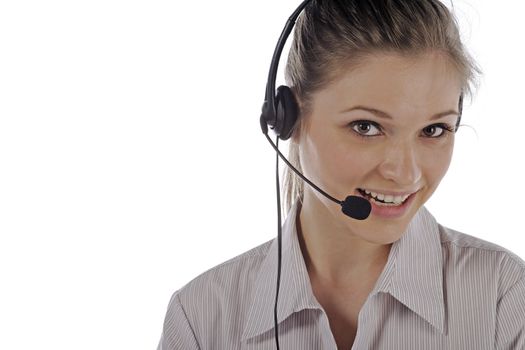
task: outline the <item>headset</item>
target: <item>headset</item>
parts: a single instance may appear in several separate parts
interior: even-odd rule
[[[276,152],[276,186],[277,196],[278,266],[274,313],[274,324],[276,347],[279,350],[278,316],[277,311],[281,272],[282,246],[281,209],[280,199],[279,158],[283,160],[299,177],[317,191],[329,199],[340,205],[343,213],[351,218],[358,220],[365,220],[371,214],[371,204],[366,198],[350,195],[343,200],[339,200],[330,195],[314,184],[296,169],[279,150],[279,139],[284,141],[290,138],[297,123],[299,111],[297,102],[292,91],[288,86],[282,85],[275,89],[275,84],[280,57],[285,44],[298,16],[312,0],[304,0],[297,8],[288,19],[278,41],[274,51],[269,71],[260,121],[261,130]],[[459,98],[457,130],[461,119],[463,104],[463,91]],[[268,135],[268,126],[277,134],[275,144]]]

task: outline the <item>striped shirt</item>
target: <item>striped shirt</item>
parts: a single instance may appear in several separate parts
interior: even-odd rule
[[[374,287],[359,312],[357,332],[352,349],[424,350],[443,349],[465,350],[502,349],[525,349],[525,261],[510,251],[497,245],[445,227],[438,223],[424,206],[415,215],[402,237],[392,245],[387,262]],[[168,306],[158,350],[228,349],[275,349],[273,314],[277,272],[277,239],[273,239],[204,273],[173,294]],[[278,310],[280,348],[306,350],[337,349],[326,312],[314,296],[295,228],[297,204],[291,209],[283,226],[283,247],[281,285]]]

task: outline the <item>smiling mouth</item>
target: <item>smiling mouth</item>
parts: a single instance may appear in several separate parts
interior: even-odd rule
[[[357,190],[363,197],[378,203],[389,205],[403,205],[408,199],[412,197],[415,193],[413,193],[408,196],[401,202],[388,202],[372,196],[371,194],[367,194],[363,189],[358,188]]]

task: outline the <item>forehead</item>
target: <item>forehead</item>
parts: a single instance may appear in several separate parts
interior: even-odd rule
[[[333,106],[355,102],[373,104],[378,108],[378,103],[390,107],[401,104],[408,104],[414,107],[422,105],[432,108],[454,107],[449,104],[458,99],[461,89],[461,79],[454,66],[446,55],[438,52],[430,52],[414,56],[405,56],[398,54],[385,54],[385,53],[370,55],[363,59],[360,64],[347,68],[341,66],[332,82],[314,96],[320,103],[324,102]]]

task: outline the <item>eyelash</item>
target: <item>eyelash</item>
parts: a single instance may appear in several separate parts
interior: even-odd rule
[[[353,128],[354,126],[362,124],[368,124],[372,125],[381,131],[383,129],[377,123],[372,121],[366,120],[360,120],[349,123],[349,125],[356,135],[361,137],[365,139],[373,137],[381,136],[379,135],[365,135],[361,134],[354,129]],[[426,127],[432,127],[432,126],[441,128],[443,131],[441,135],[436,137],[429,137],[427,138],[434,139],[439,139],[445,137],[448,133],[452,133],[454,132],[454,128],[450,125],[445,123],[440,123],[436,124],[433,124]]]

